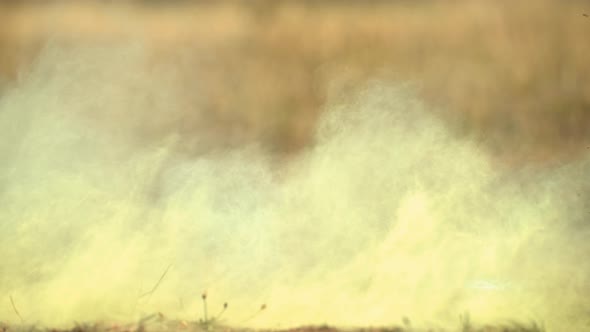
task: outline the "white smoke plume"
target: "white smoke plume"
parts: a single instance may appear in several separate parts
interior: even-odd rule
[[[587,201],[589,156],[555,169],[507,171],[493,165],[480,145],[455,136],[407,89],[387,83],[369,84],[353,97],[330,104],[318,128],[315,144],[279,168],[262,148],[250,147],[191,155],[179,152],[183,143],[172,127],[179,97],[172,76],[152,68],[141,47],[80,48],[72,51],[50,46],[16,84],[3,91],[0,104],[0,321],[19,322],[8,298],[12,297],[25,321],[51,326],[69,326],[74,321],[131,320],[156,311],[191,320],[201,317],[201,292],[207,291],[213,312],[227,300],[231,305],[224,317],[229,324],[272,328],[325,323],[340,326],[394,325],[407,316],[415,326],[457,326],[459,315],[468,311],[475,322],[490,323],[508,320],[539,321],[552,331],[580,331],[589,326],[590,313],[590,229]],[[143,141],[144,134],[166,128],[157,140]],[[145,297],[167,267],[169,271],[153,293]],[[245,322],[264,302],[268,307],[265,312]]]

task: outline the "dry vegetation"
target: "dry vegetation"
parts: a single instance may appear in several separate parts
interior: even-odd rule
[[[273,330],[256,330],[240,329],[224,326],[204,326],[198,323],[174,320],[167,320],[160,314],[150,321],[130,324],[101,324],[97,323],[89,324],[78,324],[73,328],[64,330],[39,328],[32,326],[11,327],[0,325],[0,331],[5,332],[108,332],[136,332],[159,331],[176,331],[197,332],[212,331],[235,332],[277,332]],[[410,326],[376,327],[357,329],[339,329],[327,326],[305,326],[292,329],[283,330],[280,332],[455,332],[545,332],[543,328],[534,323],[529,324],[511,323],[502,325],[473,327],[475,326],[462,324],[455,330],[451,331],[443,329],[430,329],[426,331],[419,329],[415,329]]]

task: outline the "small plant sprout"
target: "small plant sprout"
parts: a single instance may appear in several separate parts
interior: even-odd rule
[[[262,304],[259,310],[251,316],[243,321],[242,323],[248,322],[249,321],[253,319],[257,316],[263,311],[267,308],[267,306],[266,304]]]
[[[219,320],[220,316],[221,317],[228,307],[228,303],[226,302],[225,302],[222,309],[215,318],[215,320]]]
[[[9,296],[12,307],[17,316],[20,318],[22,324],[23,322],[24,324],[24,320],[23,318],[19,312],[14,302],[12,295]]]
[[[208,316],[207,309],[207,291],[203,292],[201,296],[203,303],[203,318],[199,320],[200,325],[201,325],[204,330],[209,331],[219,319],[227,309],[228,307],[228,303],[224,302],[222,310],[214,317],[209,318]]]
[[[207,313],[207,295],[206,291],[204,292],[203,292],[201,296],[203,301],[204,321],[204,322],[208,322]]]

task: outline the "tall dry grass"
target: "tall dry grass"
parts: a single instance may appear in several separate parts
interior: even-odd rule
[[[280,153],[297,151],[311,143],[316,120],[330,98],[343,96],[367,80],[380,79],[408,83],[440,113],[458,133],[481,140],[502,162],[514,163],[541,162],[576,156],[590,145],[590,19],[583,15],[590,7],[583,1],[522,1],[413,1],[369,2],[305,1],[209,2],[151,6],[128,3],[70,2],[47,5],[2,6],[0,10],[0,70],[5,84],[15,79],[48,38],[63,43],[109,43],[119,40],[142,40],[153,52],[154,62],[177,69],[183,105],[167,124],[142,132],[147,137],[156,138],[172,129],[184,136],[189,153],[197,150],[190,141],[195,131],[209,133],[211,145],[233,145],[260,141],[265,147]]]

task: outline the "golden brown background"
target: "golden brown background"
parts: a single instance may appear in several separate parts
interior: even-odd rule
[[[3,1],[0,7],[0,73],[4,87],[10,86],[46,42],[103,44],[132,40],[141,41],[151,50],[153,61],[175,69],[181,79],[181,106],[166,124],[145,126],[140,134],[148,138],[157,138],[171,130],[179,131],[186,142],[187,151],[192,151],[191,138],[195,132],[206,133],[213,143],[232,146],[250,142],[260,142],[268,149],[282,154],[296,152],[311,143],[316,121],[328,99],[344,94],[367,80],[380,79],[408,84],[440,114],[456,132],[479,140],[500,160],[510,165],[554,161],[576,156],[590,146],[590,17],[590,3],[583,1],[298,1]]]

